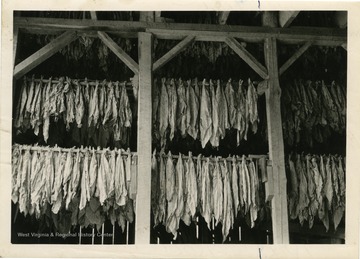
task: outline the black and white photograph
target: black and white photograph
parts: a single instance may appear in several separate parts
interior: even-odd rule
[[[347,186],[354,182],[347,172],[355,169],[349,165],[349,148],[359,142],[349,139],[348,100],[352,94],[349,90],[349,11],[340,9],[294,10],[246,10],[229,8],[225,10],[143,10],[120,8],[91,10],[71,8],[65,10],[23,9],[12,9],[12,37],[11,88],[7,87],[9,136],[7,155],[9,163],[6,167],[9,181],[0,182],[10,190],[3,205],[8,212],[7,225],[10,232],[7,241],[12,245],[63,245],[80,249],[147,247],[146,249],[211,249],[228,250],[225,255],[232,256],[231,248],[241,252],[241,247],[252,247],[251,258],[267,258],[266,250],[281,244],[300,247],[345,247],[354,243],[354,239],[349,237],[352,200],[348,196]],[[151,256],[140,252],[136,256]],[[205,255],[198,252],[195,257]]]

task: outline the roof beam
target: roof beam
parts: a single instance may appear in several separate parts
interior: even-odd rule
[[[226,24],[228,17],[230,13],[230,11],[221,11],[219,12],[218,13],[218,20],[219,24],[224,25]]]
[[[183,50],[190,44],[194,41],[195,37],[196,36],[188,36],[180,42],[163,56],[154,63],[153,67],[153,71],[155,71],[163,66],[167,63]]]
[[[259,62],[258,62],[256,58],[247,51],[238,41],[233,38],[225,38],[225,42],[233,49],[235,53],[237,53],[240,57],[242,59],[256,72],[265,80],[268,76],[267,69]]]
[[[97,16],[96,11],[90,11],[90,15],[92,20],[97,20]]]
[[[98,31],[98,35],[99,37],[108,48],[121,60],[136,74],[140,73],[139,72],[139,67],[137,63],[119,46],[118,46],[116,42],[111,39],[108,34],[104,32]]]
[[[300,11],[280,11],[279,14],[279,23],[281,27],[289,27],[289,26],[295,18],[296,18]]]
[[[270,27],[272,28],[279,27],[278,14],[278,12],[274,11],[266,11],[262,12],[262,23],[264,27]]]
[[[347,11],[339,11],[335,12],[335,21],[338,27],[341,28],[346,28],[347,26]]]
[[[255,26],[243,26],[204,24],[159,23],[153,22],[116,21],[94,20],[70,19],[34,18],[14,17],[14,26],[21,28],[32,28],[61,31],[68,30],[95,31],[118,32],[138,32],[145,31],[154,33],[157,38],[178,39],[182,39],[190,35],[194,35],[198,37],[231,37],[238,38],[244,41],[253,42],[263,42],[265,38],[273,37],[285,44],[302,44],[308,41],[313,41],[313,45],[338,46],[347,42],[347,29],[329,28],[319,28],[313,27],[309,28],[303,27],[279,28],[274,28]]]
[[[307,42],[300,48],[283,64],[279,70],[279,75],[281,75],[297,60],[312,44],[312,42]]]
[[[15,66],[13,75],[16,80],[21,77],[34,68],[43,62],[56,53],[61,49],[69,44],[73,41],[78,37],[76,32],[72,31],[67,31],[62,34],[58,37],[50,42],[39,50],[33,54],[17,65]]]

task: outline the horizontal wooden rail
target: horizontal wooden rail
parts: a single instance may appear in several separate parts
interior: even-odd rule
[[[150,22],[124,21],[89,20],[73,19],[36,18],[14,17],[14,25],[20,28],[62,31],[67,30],[87,31],[126,32],[143,32],[145,31],[153,33],[157,38],[176,39],[182,39],[191,35],[198,37],[195,40],[205,36],[214,39],[218,37],[232,37],[251,42],[262,42],[267,38],[272,37],[282,42],[289,44],[300,44],[308,41],[312,41],[314,45],[340,46],[342,44],[347,42],[347,29],[331,28],[305,27],[275,28],[256,26],[223,25],[213,24],[168,23]]]

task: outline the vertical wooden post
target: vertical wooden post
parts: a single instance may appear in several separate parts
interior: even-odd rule
[[[284,150],[282,124],[280,103],[281,91],[279,81],[279,77],[277,57],[277,46],[275,38],[269,38],[265,40],[265,61],[268,69],[269,77],[269,81],[268,88],[265,93],[266,95],[266,105],[267,121],[269,145],[269,157],[272,162],[272,177],[274,185],[274,196],[271,202],[272,208],[272,224],[274,244],[289,244],[289,238],[288,216],[287,205],[287,194],[285,168]]]
[[[138,119],[137,142],[138,164],[138,181],[136,205],[135,241],[135,244],[149,244],[150,240],[151,190],[151,149],[152,139],[151,128],[152,103],[151,99],[152,77],[152,60],[153,40],[152,33],[140,32],[138,36],[139,60],[139,82],[138,105]]]
[[[13,67],[15,67],[16,58],[17,50],[18,40],[18,36],[19,28],[15,26],[13,30]]]

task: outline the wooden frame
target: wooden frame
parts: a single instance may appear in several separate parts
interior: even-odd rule
[[[225,42],[252,68],[265,80],[266,107],[269,138],[269,152],[270,162],[267,166],[268,170],[268,182],[267,187],[268,199],[272,204],[272,212],[274,244],[289,244],[289,232],[286,196],[286,182],[280,106],[280,95],[279,76],[299,57],[312,45],[337,46],[346,46],[347,40],[347,29],[316,28],[281,28],[194,24],[169,24],[145,21],[135,22],[113,21],[102,21],[96,20],[96,12],[91,12],[92,20],[82,20],[14,17],[14,24],[14,56],[14,60],[16,53],[17,32],[24,30],[29,33],[45,33],[62,34],[55,40],[44,47],[16,66],[14,70],[14,79],[17,79],[77,38],[77,35],[82,34],[100,38],[134,73],[139,82],[138,108],[139,112],[138,121],[138,175],[138,189],[136,208],[136,223],[135,244],[149,244],[150,240],[151,186],[151,99],[152,75],[154,71],[167,63],[193,41],[218,41]],[[139,64],[126,54],[111,38],[107,33],[139,38]],[[175,47],[154,63],[152,57],[154,36],[160,39],[176,39],[181,40]],[[304,44],[279,70],[277,62],[277,42],[292,44]],[[265,53],[266,67],[258,62],[236,39],[251,42],[265,43]],[[283,23],[284,27],[289,25],[294,14]]]
[[[286,44],[300,44],[308,41],[312,41],[314,45],[335,46],[339,46],[347,41],[347,29],[329,28],[317,28],[313,27],[309,28],[303,27],[281,28],[277,28],[250,26],[238,26],[205,24],[191,24],[171,23],[149,22],[110,21],[90,20],[63,19],[41,18],[34,18],[14,17],[14,26],[20,28],[34,29],[38,31],[40,29],[48,32],[53,31],[55,32],[67,30],[76,30],[85,32],[100,31],[122,33],[147,32],[153,33],[158,39],[176,39],[180,40],[190,35],[195,36],[196,40],[215,41],[220,37],[232,37],[251,42],[262,42],[267,38],[272,37]]]

